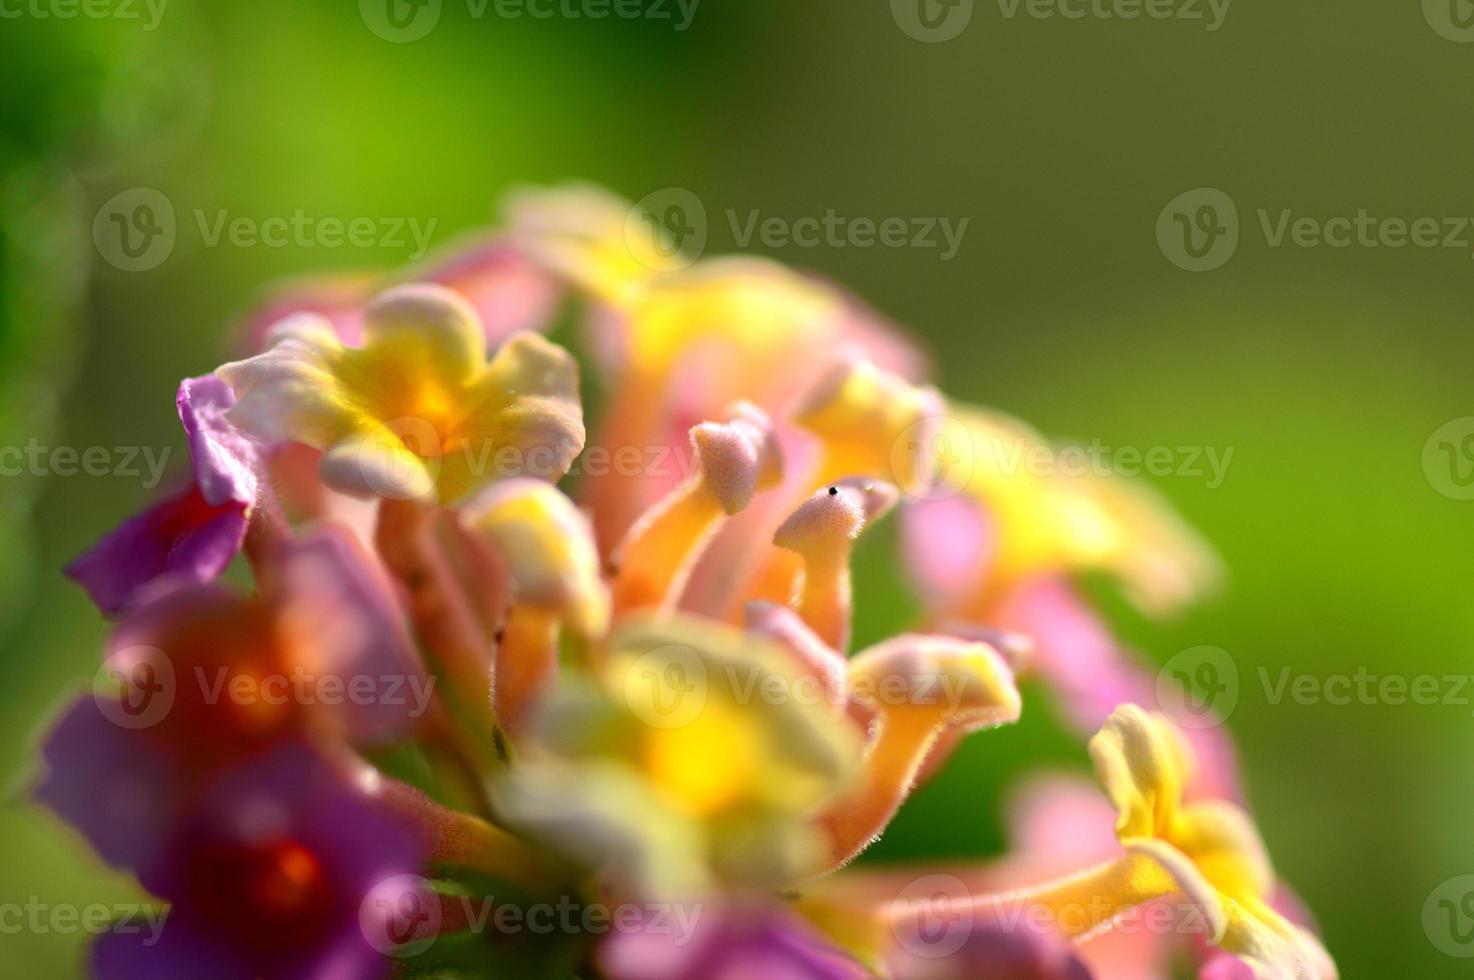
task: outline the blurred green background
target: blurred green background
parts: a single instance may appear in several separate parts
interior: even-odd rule
[[[1220,549],[1231,575],[1224,593],[1174,623],[1153,624],[1108,599],[1121,635],[1159,660],[1199,643],[1230,650],[1244,683],[1232,721],[1262,828],[1281,870],[1315,910],[1346,978],[1467,976],[1468,962],[1441,953],[1423,927],[1424,900],[1444,880],[1474,871],[1474,720],[1471,705],[1273,705],[1256,670],[1406,675],[1474,672],[1473,504],[1442,495],[1423,468],[1424,443],[1446,421],[1472,415],[1474,232],[1461,248],[1271,247],[1257,215],[1474,217],[1469,110],[1474,48],[1437,33],[1437,2],[1235,3],[1216,32],[1199,20],[1041,19],[979,1],[965,30],[942,44],[915,40],[884,1],[704,0],[685,32],[669,20],[475,17],[463,0],[445,0],[435,29],[410,44],[378,37],[352,2],[172,0],[157,21],[140,0],[124,16],[56,18],[67,0],[29,0],[0,9],[1,445],[170,446],[183,457],[171,400],[177,380],[220,362],[228,319],[274,278],[316,270],[400,264],[412,248],[206,247],[192,214],[433,217],[437,243],[489,221],[501,192],[514,184],[588,178],[634,199],[664,187],[690,188],[712,215],[709,254],[736,248],[725,213],[970,218],[959,254],[944,262],[935,248],[768,248],[766,252],[848,283],[929,342],[947,392],[1021,414],[1051,434],[1115,447],[1212,446],[1235,453],[1222,485],[1184,474],[1152,480]],[[148,497],[137,477],[0,478],[0,768],[13,790],[0,816],[0,903],[123,901],[132,891],[22,799],[40,721],[95,670],[103,624],[58,567]],[[1022,725],[972,740],[949,770],[914,799],[873,858],[989,853],[999,848],[999,793],[1039,760],[1085,771],[1085,754],[1034,697]],[[93,216],[112,195],[140,185],[163,191],[179,213],[179,240],[161,266],[130,274],[102,260],[90,239]],[[1218,187],[1238,205],[1238,252],[1214,272],[1184,272],[1157,247],[1157,216],[1182,191]],[[79,971],[81,936],[24,931],[0,936],[5,972],[66,977]],[[871,542],[862,571],[861,642],[899,625],[911,607],[882,548]]]

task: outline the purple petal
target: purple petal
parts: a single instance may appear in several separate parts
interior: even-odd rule
[[[254,972],[249,965],[232,957],[227,948],[171,912],[162,921],[162,928],[157,929],[147,921],[130,924],[104,934],[94,945],[92,955],[92,971],[97,980],[196,980],[205,976],[217,980],[253,980]]]
[[[246,505],[254,504],[257,495],[259,462],[255,444],[226,419],[226,412],[235,404],[235,397],[223,380],[212,374],[183,381],[178,389],[176,407],[188,441],[196,483],[205,501],[212,506],[218,507],[230,502]]]
[[[709,977],[761,977],[767,980],[859,980],[870,975],[859,964],[832,947],[808,925],[783,909],[725,910],[699,903],[680,907],[645,921],[637,931],[615,932],[600,950],[600,967],[613,980],[704,980]]]
[[[210,505],[193,485],[182,493],[167,498],[119,525],[64,569],[67,576],[82,585],[97,606],[110,615],[120,614],[134,603],[140,591],[160,577],[174,574],[201,582],[211,581],[225,570],[242,548],[248,524],[247,505],[234,500],[217,507]]]
[[[1091,980],[1091,973],[1060,935],[1025,916],[1016,922],[1004,922],[963,913],[949,915],[934,922],[921,921],[911,927],[897,926],[897,944],[889,957],[890,976],[898,980],[969,980],[998,977],[1013,980]]]
[[[33,794],[35,799],[78,830],[109,865],[146,875],[154,868],[175,823],[174,803],[180,776],[180,764],[159,742],[141,731],[125,729],[106,717],[90,694],[75,701],[48,737],[41,752],[48,769]]]
[[[120,978],[151,975],[145,968],[155,960],[165,972],[207,953],[210,969],[185,976],[267,976],[284,980],[371,980],[387,973],[383,956],[360,927],[360,904],[385,880],[414,875],[423,866],[422,844],[411,829],[375,805],[353,776],[303,743],[288,742],[216,778],[178,828],[163,872],[144,884],[174,904],[165,932],[175,941],[167,949],[127,947],[114,940],[106,953],[137,973],[118,972]],[[324,893],[331,897],[320,924],[287,948],[262,948],[252,937],[273,926],[251,919],[249,905],[227,920],[218,918],[219,886],[210,878],[212,866],[199,857],[238,847],[249,849],[269,841],[291,841],[311,854],[324,879]]]

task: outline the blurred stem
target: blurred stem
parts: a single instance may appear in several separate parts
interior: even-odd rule
[[[418,830],[429,849],[431,862],[455,866],[492,878],[539,890],[566,877],[567,869],[562,863],[511,834],[471,814],[446,807],[411,786],[379,774],[376,796],[388,809],[404,818]]]
[[[496,722],[491,702],[490,674],[494,660],[494,644],[486,634],[461,583],[436,536],[434,507],[417,501],[385,500],[381,504],[376,540],[381,556],[409,593],[412,619],[425,646],[452,689],[454,706],[461,709],[476,740],[488,740]]]

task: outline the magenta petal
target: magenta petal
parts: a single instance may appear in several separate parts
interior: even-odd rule
[[[403,734],[418,722],[429,694],[429,679],[417,655],[405,620],[387,582],[376,573],[374,560],[348,532],[328,526],[308,537],[291,543],[284,552],[274,590],[283,622],[310,632],[323,671],[341,677],[350,696],[344,700],[344,715],[354,738],[373,741]],[[352,697],[356,678],[369,685],[375,696]]]
[[[538,267],[518,249],[502,239],[483,239],[461,243],[452,247],[443,258],[422,275],[426,280],[449,286],[462,294],[476,310],[483,324],[489,348],[493,348],[519,330],[543,330],[555,312],[563,291],[556,280]]]
[[[1198,974],[1199,980],[1255,980],[1256,976],[1254,969],[1242,960],[1230,954],[1220,952],[1214,954],[1200,969]]]
[[[977,978],[1008,978],[1012,980],[1091,980],[1091,972],[1061,936],[1024,918],[1016,922],[993,921],[982,917],[933,916],[910,927],[898,926],[897,945],[888,959],[889,975],[896,980],[973,980]]]
[[[768,980],[858,980],[871,975],[856,962],[832,947],[806,923],[782,909],[723,910],[696,903],[643,923],[638,930],[617,932],[608,939],[600,951],[600,967],[611,980],[703,980],[712,976],[759,977]],[[691,935],[683,934],[682,920],[692,929]]]
[[[908,501],[900,511],[902,557],[908,575],[925,606],[934,612],[945,612],[967,597],[980,585],[993,557],[995,538],[989,516],[975,500],[960,495]]]
[[[148,948],[110,937],[99,950],[99,960],[117,969],[118,980],[147,976],[271,977],[277,980],[376,980],[388,973],[388,963],[359,924],[363,903],[384,881],[417,874],[424,858],[420,837],[396,818],[382,811],[350,774],[303,743],[287,743],[218,777],[178,826],[160,873],[143,884],[173,905],[165,930],[172,943]],[[306,850],[321,874],[326,905],[316,910],[309,930],[288,944],[272,947],[259,942],[281,923],[261,919],[247,903],[227,919],[219,917],[219,894],[236,886],[233,867],[212,862],[211,856],[274,841],[287,841]],[[209,969],[193,973],[171,972],[203,955],[209,957]]]
[[[183,381],[178,389],[176,407],[187,438],[197,486],[206,503],[218,507],[230,502],[246,505],[254,504],[257,495],[259,463],[255,444],[226,419],[226,412],[235,404],[235,397],[223,380],[212,374]]]
[[[206,502],[198,488],[192,486],[181,494],[167,498],[124,522],[66,567],[65,574],[83,587],[98,607],[111,616],[129,609],[143,588],[165,575],[176,575],[201,582],[211,581],[227,568],[243,546],[248,524],[247,505],[233,501],[215,507]]]
[[[1061,579],[1048,578],[1025,583],[1009,593],[998,608],[998,626],[1030,636],[1036,641],[1032,665],[1057,696],[1069,722],[1079,731],[1093,734],[1117,706],[1124,703],[1152,704],[1153,690],[1151,676],[1125,656],[1101,619],[1084,603],[1071,586]]]
[[[1048,577],[1024,584],[1005,597],[998,608],[998,625],[1035,638],[1033,668],[1049,687],[1069,724],[1082,734],[1093,734],[1119,704],[1130,703],[1156,707],[1156,671],[1121,649],[1104,624],[1065,580]],[[1225,728],[1219,726],[1182,730],[1198,759],[1191,784],[1186,788],[1190,797],[1242,800],[1236,755]]]
[[[33,793],[35,799],[78,830],[108,865],[146,875],[154,868],[175,821],[173,806],[179,781],[179,766],[159,742],[139,731],[122,728],[103,714],[93,696],[87,694],[72,704],[48,737],[41,751],[48,770]]]
[[[215,980],[253,980],[253,972],[248,965],[234,961],[218,943],[179,922],[171,913],[162,920],[162,928],[156,929],[149,921],[132,922],[107,932],[95,942],[92,953],[92,975],[99,980],[197,980],[203,976]]]

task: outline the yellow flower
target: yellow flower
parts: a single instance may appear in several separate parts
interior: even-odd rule
[[[494,477],[528,475],[556,481],[582,448],[584,437],[576,364],[565,351],[533,334],[514,334],[488,363],[483,331],[473,308],[457,294],[439,285],[413,285],[394,288],[380,295],[365,312],[363,347],[344,347],[326,320],[308,313],[287,319],[273,331],[271,348],[256,357],[222,366],[218,372],[239,399],[229,416],[238,427],[267,442],[299,442],[323,451],[321,473],[325,483],[351,494],[399,499],[433,498],[447,504]]]
[[[1171,896],[1185,897],[1189,904],[1181,927],[1205,931],[1208,941],[1243,960],[1263,980],[1335,980],[1336,966],[1317,939],[1276,912],[1269,904],[1277,878],[1250,816],[1233,804],[1215,800],[1184,803],[1181,792],[1194,761],[1181,735],[1164,716],[1149,714],[1133,704],[1118,707],[1089,745],[1097,775],[1117,811],[1116,835],[1126,853],[1118,859],[1065,880],[994,900],[1050,909],[1061,932],[1086,939],[1141,903]]]
[[[587,862],[644,888],[702,889],[718,882],[736,886],[775,887],[818,869],[824,860],[824,839],[810,817],[816,807],[847,786],[859,763],[863,733],[855,722],[835,709],[820,685],[806,685],[790,656],[767,639],[707,621],[676,616],[630,621],[615,630],[598,672],[598,693],[580,698],[565,686],[547,709],[507,781],[508,813],[532,835],[587,851],[593,842],[619,842],[586,855]]]
[[[504,732],[515,739],[555,686],[559,640],[563,630],[583,639],[602,638],[609,626],[610,594],[603,580],[588,521],[569,498],[550,484],[535,479],[517,478],[497,483],[470,501],[464,512],[465,527],[491,545],[511,580],[512,594],[496,643],[491,695],[496,721]]]
[[[1189,600],[1218,576],[1217,560],[1208,547],[1149,488],[1117,476],[1093,472],[1085,459],[1073,460],[1024,423],[997,412],[966,406],[954,406],[923,435],[929,472],[922,476],[930,489],[921,495],[944,502],[954,493],[980,507],[993,530],[986,567],[978,570],[970,592],[961,597],[961,608],[942,611],[948,615],[988,622],[992,602],[1008,587],[1040,574],[1101,570],[1114,574],[1134,602],[1149,611],[1167,611]],[[912,546],[924,552],[929,542],[918,540]]]

